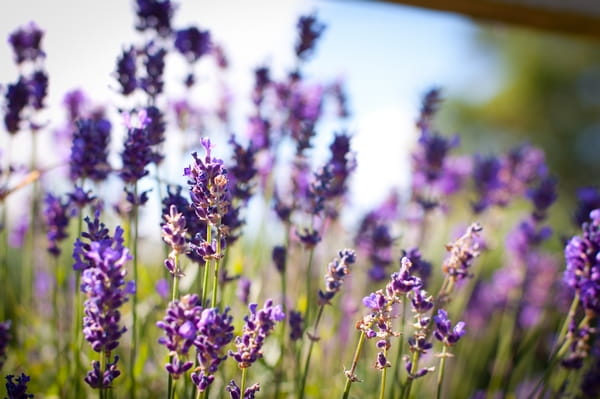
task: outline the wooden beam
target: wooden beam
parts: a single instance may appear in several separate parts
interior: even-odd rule
[[[479,19],[519,25],[529,27],[557,32],[588,36],[600,40],[600,9],[599,4],[592,0],[586,3],[579,2],[575,5],[568,0],[561,1],[553,0],[539,0],[534,3],[523,0],[514,0],[510,1],[504,0],[383,0],[387,2],[414,6],[443,11],[453,12]]]

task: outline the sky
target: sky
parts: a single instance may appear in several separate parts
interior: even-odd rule
[[[352,117],[346,128],[352,134],[359,165],[352,188],[355,204],[365,208],[380,200],[392,186],[407,187],[409,180],[409,151],[416,138],[414,123],[423,93],[433,86],[442,87],[447,95],[483,96],[494,91],[494,64],[479,54],[472,40],[478,29],[469,19],[460,16],[374,1],[308,0],[237,0],[203,1],[181,0],[173,24],[179,28],[194,25],[211,30],[213,37],[223,45],[232,63],[227,78],[238,100],[246,103],[252,80],[252,70],[259,65],[268,64],[283,71],[292,64],[296,20],[300,14],[314,13],[327,25],[314,58],[306,67],[307,77],[329,81],[343,77],[346,85]],[[0,11],[0,38],[5,38],[19,26],[33,20],[46,32],[43,43],[47,56],[46,63],[51,82],[48,104],[51,121],[67,89],[82,88],[98,102],[108,102],[114,97],[116,84],[112,76],[117,56],[126,45],[141,40],[134,29],[132,2],[123,0],[21,0],[17,2],[5,2]],[[4,39],[0,44],[0,85],[14,81],[17,75],[8,43]],[[245,108],[237,108],[240,124],[245,120]],[[324,126],[332,131],[337,126]],[[322,137],[332,137],[330,131]]]

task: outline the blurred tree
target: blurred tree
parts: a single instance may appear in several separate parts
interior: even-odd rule
[[[573,198],[574,190],[582,185],[600,185],[600,41],[507,27],[483,26],[475,42],[499,62],[500,82],[499,89],[490,97],[481,102],[474,102],[466,98],[452,98],[443,109],[440,125],[460,132],[465,150],[490,152],[526,141],[545,150],[552,173],[558,177],[560,189],[565,196]]]

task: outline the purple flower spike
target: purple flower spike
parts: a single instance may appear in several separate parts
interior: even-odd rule
[[[275,246],[272,251],[272,259],[274,263],[277,270],[281,273],[285,270],[285,269],[287,254],[286,248],[283,246]]]
[[[173,263],[173,266],[178,255],[186,253],[188,249],[188,245],[186,239],[187,233],[186,224],[186,220],[182,213],[179,213],[175,205],[171,205],[169,209],[169,214],[163,216],[165,222],[162,226],[162,238],[169,246],[171,250],[168,256],[169,260]],[[174,275],[181,275],[180,270],[168,270]]]
[[[111,169],[108,160],[109,145],[111,132],[111,123],[105,119],[79,119],[76,123],[76,127],[73,136],[70,159],[70,178],[74,181],[80,179],[88,178],[97,182],[106,179]]]
[[[230,395],[230,399],[241,399],[240,387],[238,387],[234,380],[231,380],[225,389]],[[256,394],[260,389],[260,384],[255,384],[245,389],[243,399],[254,399]]]
[[[185,56],[190,63],[194,63],[203,56],[207,54],[211,51],[211,36],[209,31],[202,31],[195,27],[189,27],[189,28],[177,31],[175,37],[175,47],[181,54]]]
[[[107,388],[111,387],[113,380],[117,378],[120,374],[120,370],[117,370],[116,365],[120,357],[115,355],[113,363],[107,363],[105,371],[102,372],[100,362],[96,361],[92,361],[92,370],[88,372],[84,380],[92,388]]]
[[[290,331],[289,335],[291,340],[295,341],[302,338],[303,332],[303,323],[304,321],[301,313],[292,309],[289,313],[289,319]]]
[[[171,20],[175,10],[170,0],[136,0],[136,9],[135,9],[138,19],[136,26],[136,29],[140,31],[153,30],[161,36],[164,37],[168,36],[171,32]]]
[[[172,355],[170,362],[164,367],[176,380],[193,366],[193,362],[187,359],[189,351],[193,344],[196,338],[197,328],[201,315],[202,309],[199,303],[199,299],[197,295],[185,295],[181,299],[170,303],[165,318],[161,321],[157,322],[156,326],[164,331],[166,336],[159,338],[158,342],[166,347]]]
[[[249,305],[250,314],[244,317],[245,323],[241,336],[236,337],[235,343],[237,348],[237,352],[229,351],[229,356],[233,357],[238,364],[238,368],[246,368],[251,366],[254,362],[262,357],[262,347],[266,338],[273,330],[276,323],[282,321],[285,317],[280,305],[274,306],[272,300],[268,299],[262,309],[257,310],[257,304],[253,304]]]
[[[436,325],[436,329],[434,332],[434,336],[448,346],[455,344],[466,332],[465,327],[465,323],[462,321],[458,322],[452,329],[451,322],[448,318],[447,312],[443,309],[439,309],[438,314],[434,316],[434,320]]]
[[[300,60],[307,60],[313,52],[317,41],[325,29],[325,25],[317,21],[316,15],[301,16],[297,23],[299,37],[295,47],[296,54]]]
[[[117,68],[115,74],[118,81],[121,87],[121,93],[126,96],[134,92],[138,84],[136,77],[136,52],[133,46],[127,50],[123,50],[123,52],[117,60]]]
[[[6,349],[11,338],[10,332],[11,322],[12,321],[8,320],[0,323],[0,371],[6,359]]]
[[[29,24],[18,29],[9,36],[9,42],[14,50],[15,60],[19,65],[25,61],[34,61],[45,56],[45,54],[41,49],[41,43],[44,33],[34,22],[30,22]]]
[[[55,257],[59,256],[61,252],[59,245],[59,243],[69,236],[68,235],[67,231],[69,223],[69,201],[63,201],[60,197],[56,197],[48,192],[44,199],[44,218],[46,223],[47,229],[48,246],[47,249],[49,253]]]
[[[198,330],[194,344],[197,350],[197,359],[199,365],[191,375],[192,380],[196,385],[200,391],[205,391],[214,379],[214,374],[217,370],[221,362],[228,358],[224,353],[224,348],[232,341],[234,328],[231,323],[233,318],[228,314],[229,308],[226,308],[222,314],[218,312],[217,308],[212,308],[203,310],[197,324]]]
[[[6,388],[8,397],[5,399],[23,399],[32,398],[35,396],[32,394],[27,394],[27,384],[30,380],[30,377],[22,373],[20,377],[16,377],[16,382],[13,382],[14,375],[6,375]]]
[[[154,98],[159,94],[163,92],[164,83],[163,80],[163,74],[165,66],[165,58],[167,53],[165,49],[154,45],[153,43],[149,43],[144,49],[144,64],[146,71],[146,76],[140,79],[140,86],[150,97]]]
[[[120,318],[119,308],[128,300],[128,296],[135,291],[135,283],[125,281],[126,272],[125,263],[132,258],[127,248],[123,246],[122,229],[118,226],[115,231],[114,237],[108,237],[100,241],[92,241],[89,245],[89,249],[83,255],[89,266],[83,271],[80,288],[87,298],[84,304],[85,308],[83,321],[85,338],[91,344],[93,351],[109,353],[119,345],[119,339],[127,328],[119,326]]]
[[[479,234],[482,230],[482,228],[478,223],[474,223],[467,229],[466,233],[453,243],[445,246],[450,253],[449,257],[445,260],[442,268],[444,273],[447,273],[453,280],[460,280],[471,276],[469,270],[475,258],[479,256],[480,240]]]
[[[16,134],[19,130],[23,111],[29,102],[29,95],[30,97],[29,86],[22,76],[16,83],[7,85],[5,97],[6,99],[6,112],[4,119],[5,127],[10,134]]]
[[[350,273],[350,266],[354,264],[356,259],[355,251],[348,249],[339,251],[339,258],[334,259],[331,263],[329,263],[325,277],[325,291],[319,290],[319,305],[330,304],[331,300],[340,289],[342,285],[345,276]]]

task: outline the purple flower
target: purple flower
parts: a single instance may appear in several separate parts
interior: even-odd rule
[[[212,45],[211,40],[211,36],[209,31],[202,31],[195,27],[189,27],[189,28],[177,31],[175,37],[175,47],[181,54],[185,56],[190,63],[194,63],[203,56],[209,53],[211,50]]]
[[[234,380],[231,380],[225,389],[230,395],[230,399],[242,399],[241,397],[240,387],[238,387]],[[260,389],[260,384],[255,384],[247,388],[246,387],[243,397],[243,399],[254,399],[256,394]]]
[[[538,186],[530,189],[527,193],[527,195],[532,202],[535,208],[534,209],[533,215],[536,220],[541,220],[545,219],[547,210],[557,199],[556,187],[557,183],[556,179],[550,177],[546,177],[539,182]]]
[[[442,268],[443,272],[449,275],[454,281],[470,277],[469,270],[475,258],[479,256],[480,242],[479,234],[483,228],[477,223],[473,223],[467,230],[463,236],[462,236],[453,243],[446,245],[447,251],[450,253],[444,262]]]
[[[113,362],[106,362],[105,371],[101,370],[101,365],[99,361],[92,361],[92,370],[88,372],[84,380],[92,388],[108,388],[112,386],[112,381],[118,377],[122,373],[115,367],[119,359],[119,356],[115,356]]]
[[[301,313],[292,309],[289,313],[289,318],[290,332],[289,334],[290,340],[295,341],[302,338],[303,332],[303,324],[304,320]]]
[[[231,323],[233,318],[228,314],[229,308],[226,308],[223,313],[219,313],[217,308],[203,309],[197,324],[197,334],[193,343],[196,348],[198,366],[191,375],[192,380],[196,385],[200,391],[206,390],[214,378],[214,374],[217,370],[220,363],[224,361],[227,357],[224,353],[224,349],[233,338],[233,334],[234,328]]]
[[[423,96],[421,108],[419,118],[417,122],[417,127],[421,130],[431,130],[431,126],[432,120],[434,116],[437,112],[442,101],[440,88],[432,88]]]
[[[286,264],[287,252],[286,247],[282,246],[275,246],[272,251],[272,259],[274,263],[277,270],[281,273],[286,270],[285,269]]]
[[[187,234],[186,224],[186,220],[182,213],[179,213],[175,205],[171,205],[169,209],[169,214],[163,216],[165,222],[162,226],[162,238],[169,246],[171,250],[168,256],[170,260],[174,261],[178,255],[186,253],[188,249],[186,238]],[[171,273],[175,275],[179,275],[181,271],[175,270],[171,271]]]
[[[40,110],[44,107],[43,102],[46,97],[48,88],[48,75],[44,71],[40,70],[36,70],[28,81],[29,86],[30,102],[32,106],[35,110]]]
[[[243,277],[242,276],[239,280],[237,289],[236,294],[237,298],[243,303],[247,305],[248,305],[248,303],[251,285],[251,280],[247,278]]]
[[[295,46],[295,51],[298,58],[304,61],[308,59],[313,52],[317,41],[325,29],[325,25],[317,21],[316,15],[310,15],[306,16],[301,16],[297,22],[298,36],[299,36]]]
[[[126,96],[134,92],[137,87],[136,70],[136,51],[132,45],[128,50],[123,50],[123,52],[117,61],[116,77],[121,87],[121,93]]]
[[[40,47],[44,32],[39,28],[35,22],[30,22],[30,23],[18,29],[9,35],[9,42],[12,46],[17,64],[21,64],[25,61],[34,61],[45,56],[45,54]]]
[[[161,36],[164,37],[168,36],[171,32],[171,22],[174,12],[174,8],[170,0],[136,0],[136,7],[135,9],[138,20],[135,28],[140,31],[153,30]]]
[[[163,74],[165,66],[165,57],[167,53],[165,49],[154,45],[153,43],[149,43],[144,49],[143,56],[144,54],[144,64],[146,71],[146,75],[140,79],[140,86],[151,98],[155,98],[159,94],[163,92],[164,83],[163,80]]]
[[[591,311],[596,313],[600,313],[600,300],[598,299],[600,294],[600,265],[597,260],[600,259],[600,208],[589,213],[591,221],[583,223],[582,227],[583,233],[581,236],[575,236],[566,244],[565,251],[566,269],[564,273],[564,282],[570,287],[580,293],[581,303],[586,311]]]
[[[354,264],[356,260],[356,256],[354,251],[349,249],[346,249],[339,251],[339,257],[330,262],[327,268],[327,272],[325,276],[325,291],[319,290],[319,305],[330,304],[331,300],[340,289],[343,283],[344,277],[350,273],[350,266]]]
[[[350,175],[356,168],[356,160],[352,157],[350,143],[351,137],[345,133],[336,134],[334,140],[330,146],[331,156],[328,165],[329,170],[332,176],[329,185],[329,197],[338,197],[344,195],[348,188],[348,180]]]
[[[59,197],[54,196],[51,193],[47,193],[44,199],[45,206],[43,211],[44,217],[46,223],[48,244],[47,249],[49,253],[56,257],[60,256],[61,250],[58,244],[69,236],[68,235],[67,231],[69,223],[69,201],[64,201]]]
[[[84,327],[83,331],[85,338],[91,345],[94,351],[108,353],[116,348],[119,344],[119,339],[127,328],[119,326],[120,318],[119,308],[128,300],[128,296],[135,291],[135,283],[131,281],[125,282],[126,273],[125,263],[132,258],[127,248],[123,247],[123,229],[116,227],[114,237],[108,237],[99,241],[92,241],[89,245],[89,250],[85,252],[84,256],[90,266],[83,270],[80,289],[86,296],[83,323]]]
[[[75,185],[72,192],[67,193],[69,203],[75,207],[73,215],[77,214],[77,211],[82,209],[86,206],[92,204],[96,198],[96,197],[92,195],[92,190],[85,191],[81,186]]]
[[[285,317],[280,305],[274,306],[272,300],[268,299],[262,309],[258,310],[255,303],[249,305],[250,314],[244,317],[245,322],[241,336],[237,336],[235,340],[237,352],[229,351],[229,356],[233,357],[238,364],[238,368],[248,368],[257,360],[263,357],[262,347],[266,338],[273,330],[277,322],[282,321]]]
[[[401,266],[400,271],[392,274],[390,282],[386,286],[386,294],[390,297],[401,297],[415,289],[420,289],[423,285],[422,280],[418,277],[411,274],[412,268],[414,267],[412,262],[408,257],[404,256],[401,260]]]
[[[213,226],[220,226],[221,220],[227,212],[229,208],[229,197],[227,172],[223,165],[223,160],[211,156],[212,145],[209,139],[203,139],[202,144],[206,151],[206,155],[203,160],[193,153],[195,163],[184,169],[184,174],[189,178],[188,183],[190,186],[192,204],[198,218],[202,221]]]
[[[229,141],[233,148],[233,162],[231,167],[227,168],[228,172],[231,177],[231,193],[233,198],[237,198],[244,202],[249,200],[252,195],[252,182],[258,171],[255,164],[256,149],[251,141],[246,149],[237,142],[235,136],[232,135],[231,139]]]
[[[5,361],[7,356],[6,349],[11,338],[10,332],[11,324],[11,320],[6,320],[8,321],[0,322],[0,371]]]
[[[70,159],[70,178],[74,181],[80,179],[89,178],[94,181],[100,181],[105,180],[111,170],[108,160],[108,155],[111,130],[111,123],[106,119],[79,119],[76,123],[76,128],[73,135]]]
[[[123,166],[119,175],[124,182],[130,184],[134,184],[150,172],[145,168],[155,159],[151,144],[148,128],[145,119],[140,127],[129,126],[128,132],[121,155]]]
[[[180,300],[176,300],[170,303],[165,317],[163,320],[156,323],[157,327],[165,331],[165,336],[159,338],[158,342],[166,347],[171,355],[170,361],[164,368],[176,379],[193,367],[193,361],[188,360],[188,354],[196,339],[198,329],[198,325],[202,312],[198,296],[189,294],[183,296]]]
[[[304,244],[306,248],[312,248],[316,246],[320,242],[322,237],[317,230],[310,230],[304,227],[303,232],[296,231],[296,234],[300,241]]]
[[[112,239],[109,234],[109,230],[99,219],[99,213],[97,212],[93,221],[88,216],[84,220],[87,225],[88,230],[81,233],[81,238],[77,238],[74,244],[73,257],[74,261],[73,270],[81,270],[81,271],[94,266],[93,262],[88,257],[88,253],[92,250],[91,243],[96,242],[106,242],[109,246],[112,241]],[[84,242],[82,238],[83,238],[90,242]]]
[[[7,85],[5,97],[6,99],[6,112],[4,118],[5,127],[10,134],[15,134],[19,131],[19,127],[22,117],[22,112],[29,103],[30,95],[29,86],[24,78],[22,76],[16,83]]]
[[[453,328],[451,322],[448,318],[447,312],[443,309],[439,309],[437,315],[433,317],[436,327],[434,334],[435,337],[446,345],[449,346],[455,344],[466,332],[465,327],[465,323],[462,321],[458,322]]]
[[[6,378],[7,383],[6,384],[7,395],[8,395],[6,399],[23,399],[32,398],[35,396],[32,394],[27,394],[27,384],[30,380],[30,377],[22,373],[20,377],[16,377],[16,382],[13,382],[14,375],[7,375]]]

